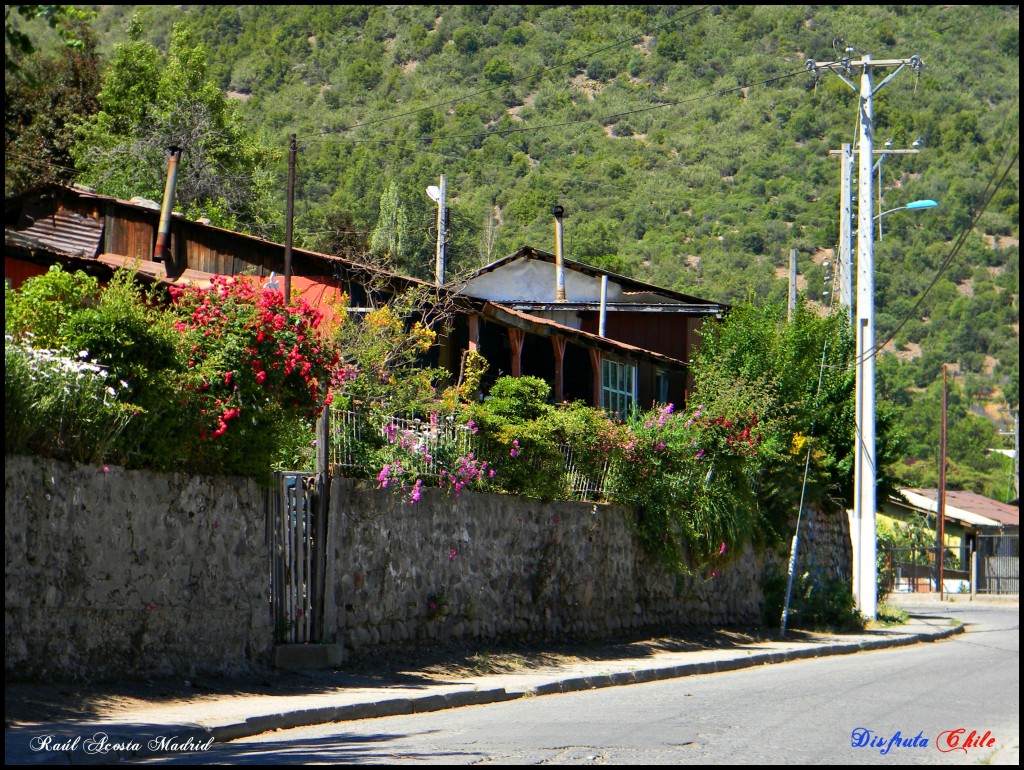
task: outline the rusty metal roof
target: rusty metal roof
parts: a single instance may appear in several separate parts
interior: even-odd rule
[[[22,248],[31,251],[45,251],[66,256],[92,258],[97,256],[103,232],[103,223],[94,218],[63,209],[53,212],[40,207],[25,206],[16,223],[5,227],[5,245]]]
[[[976,493],[967,491],[952,491],[948,490],[944,493],[947,512],[952,508],[989,519],[997,522],[1003,526],[1019,527],[1019,508],[1013,505],[1000,502]],[[938,489],[906,489],[905,491],[925,498],[937,505]]]

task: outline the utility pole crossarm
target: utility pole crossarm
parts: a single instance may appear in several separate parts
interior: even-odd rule
[[[918,68],[923,67],[923,60],[918,56],[912,56],[905,59],[880,59],[876,60],[869,57],[856,61],[848,60],[842,60],[831,62],[817,62],[810,58],[807,63],[807,69],[839,71],[844,72],[853,68],[867,66],[878,67],[911,66]]]

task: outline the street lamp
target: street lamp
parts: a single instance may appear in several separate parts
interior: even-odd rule
[[[910,210],[916,210],[936,207],[939,205],[937,201],[929,199],[924,199],[911,202],[905,205],[888,210],[874,216],[873,219],[878,220],[891,213],[905,209]]]
[[[440,178],[440,186],[429,185],[426,189],[426,193],[431,200],[438,204],[437,219],[437,239],[435,263],[435,281],[438,286],[443,285],[445,281],[446,261],[446,244],[447,240],[446,225],[447,218],[446,205],[446,176],[442,174]]]

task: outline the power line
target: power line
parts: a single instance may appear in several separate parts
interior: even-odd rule
[[[990,179],[986,189],[991,191],[977,211],[973,219],[963,230],[949,253],[944,259],[933,279],[920,295],[914,306],[903,319],[882,342],[877,344],[867,352],[869,356],[876,356],[880,350],[884,348],[912,318],[916,317],[918,311],[928,294],[958,255],[967,238],[974,229],[994,196],[999,190],[1019,158],[1019,145],[1011,160],[997,182],[992,186],[999,169]]]

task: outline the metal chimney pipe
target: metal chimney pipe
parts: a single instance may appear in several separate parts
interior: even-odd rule
[[[175,194],[178,167],[182,150],[178,146],[169,146],[170,157],[168,163],[168,172],[162,204],[158,231],[153,254],[153,260],[157,262],[170,261],[168,250],[171,220]]]
[[[557,205],[553,207],[553,214],[555,218],[556,248],[556,281],[555,302],[566,302],[564,262],[563,255],[563,237],[562,218],[564,211],[563,206]]]
[[[606,337],[607,303],[608,276],[603,274],[601,278],[600,297],[599,332],[599,337]]]

